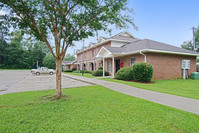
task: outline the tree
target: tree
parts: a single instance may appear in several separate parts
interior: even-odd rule
[[[184,43],[180,46],[183,48],[189,50],[193,50],[194,49],[192,41],[187,41],[183,42]]]
[[[64,61],[73,61],[77,58],[75,56],[70,54],[66,54],[65,59],[64,57]]]
[[[189,50],[194,50],[193,41],[191,40],[189,41],[182,42],[184,43],[180,46],[183,48]],[[199,48],[199,25],[197,29],[196,27],[194,31],[195,37],[195,41],[194,39],[195,43],[195,46]]]
[[[50,54],[49,54],[45,56],[43,61],[43,65],[46,67],[53,69],[57,68],[56,67],[56,64],[54,59],[52,55]]]
[[[132,17],[127,14],[132,13],[132,11],[127,6],[127,0],[1,0],[0,7],[4,7],[2,9],[10,10],[10,14],[5,16],[5,21],[10,24],[14,24],[14,26],[18,26],[20,29],[24,29],[27,33],[32,35],[39,40],[45,42],[54,58],[56,65],[56,97],[59,98],[62,96],[61,83],[61,78],[62,60],[64,59],[68,46],[74,45],[73,42],[75,41],[79,41],[89,36],[93,36],[95,31],[97,32],[99,30],[110,31],[109,24],[114,25],[119,28],[127,28],[129,24],[135,26]],[[52,48],[53,44],[55,48],[54,52]],[[51,42],[52,39],[55,42]]]

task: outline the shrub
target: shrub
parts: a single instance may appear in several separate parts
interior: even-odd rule
[[[74,73],[80,73],[80,70],[76,70],[74,71],[72,72]]]
[[[121,69],[116,73],[115,78],[121,80],[133,80],[133,67],[132,66],[130,67],[125,67]]]
[[[85,73],[89,73],[89,71],[85,70],[83,72]],[[81,72],[82,72],[82,71]]]
[[[103,76],[103,70],[96,70],[98,71],[93,71],[92,74],[92,76]],[[105,72],[105,76],[109,76],[109,74],[106,70]]]
[[[68,70],[64,70],[64,72],[72,72],[72,70],[70,69],[66,69]]]
[[[72,71],[76,71],[76,68],[72,68]]]
[[[85,70],[84,69],[84,73],[89,73],[89,71]],[[82,73],[82,70],[77,70],[81,73]]]
[[[146,63],[135,63],[137,64],[133,65],[133,80],[135,81],[146,82],[150,82],[153,74],[153,68],[150,64]]]
[[[98,67],[98,70],[103,70],[103,67]]]
[[[90,74],[94,73],[92,72],[94,71],[89,71]]]

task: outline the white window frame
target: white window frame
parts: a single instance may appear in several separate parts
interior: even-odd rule
[[[130,66],[133,66],[135,64],[136,58],[135,57],[131,57],[130,60]],[[134,62],[132,64],[131,60],[134,59]]]
[[[107,67],[108,65],[108,72],[111,72],[111,60],[108,60]]]

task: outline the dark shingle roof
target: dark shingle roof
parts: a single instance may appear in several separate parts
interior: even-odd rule
[[[106,46],[105,48],[111,52],[111,53],[118,54],[133,52],[145,50],[151,49],[149,50],[158,50],[162,51],[177,52],[192,54],[199,54],[196,52],[188,50],[178,47],[174,46],[159,42],[147,39],[143,39],[145,40],[139,40],[129,43],[128,43],[121,47],[110,47]]]

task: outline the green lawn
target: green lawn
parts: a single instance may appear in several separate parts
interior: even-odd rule
[[[118,80],[109,78],[104,78],[101,80],[106,80],[108,81],[122,83],[127,85],[132,86],[139,88],[155,91],[165,93],[181,96],[190,98],[197,99],[199,100],[199,80],[191,80],[193,79],[185,80],[181,79],[171,80],[158,80],[151,84],[139,83],[127,81]]]
[[[78,73],[68,72],[62,72],[64,73],[78,76],[82,76],[82,73]],[[85,73],[84,72],[83,77],[94,78],[95,78],[95,76],[91,76],[93,75],[89,73]]]
[[[73,88],[67,89],[63,89],[63,93],[68,97],[57,102],[56,100],[52,101],[46,98],[42,98],[42,97],[55,94],[55,90],[47,90],[43,91],[27,92],[3,95],[0,96],[0,132],[43,132],[92,132],[132,132],[198,132],[199,126],[199,115],[194,114],[155,103],[116,92],[100,86],[91,86],[87,87]]]

